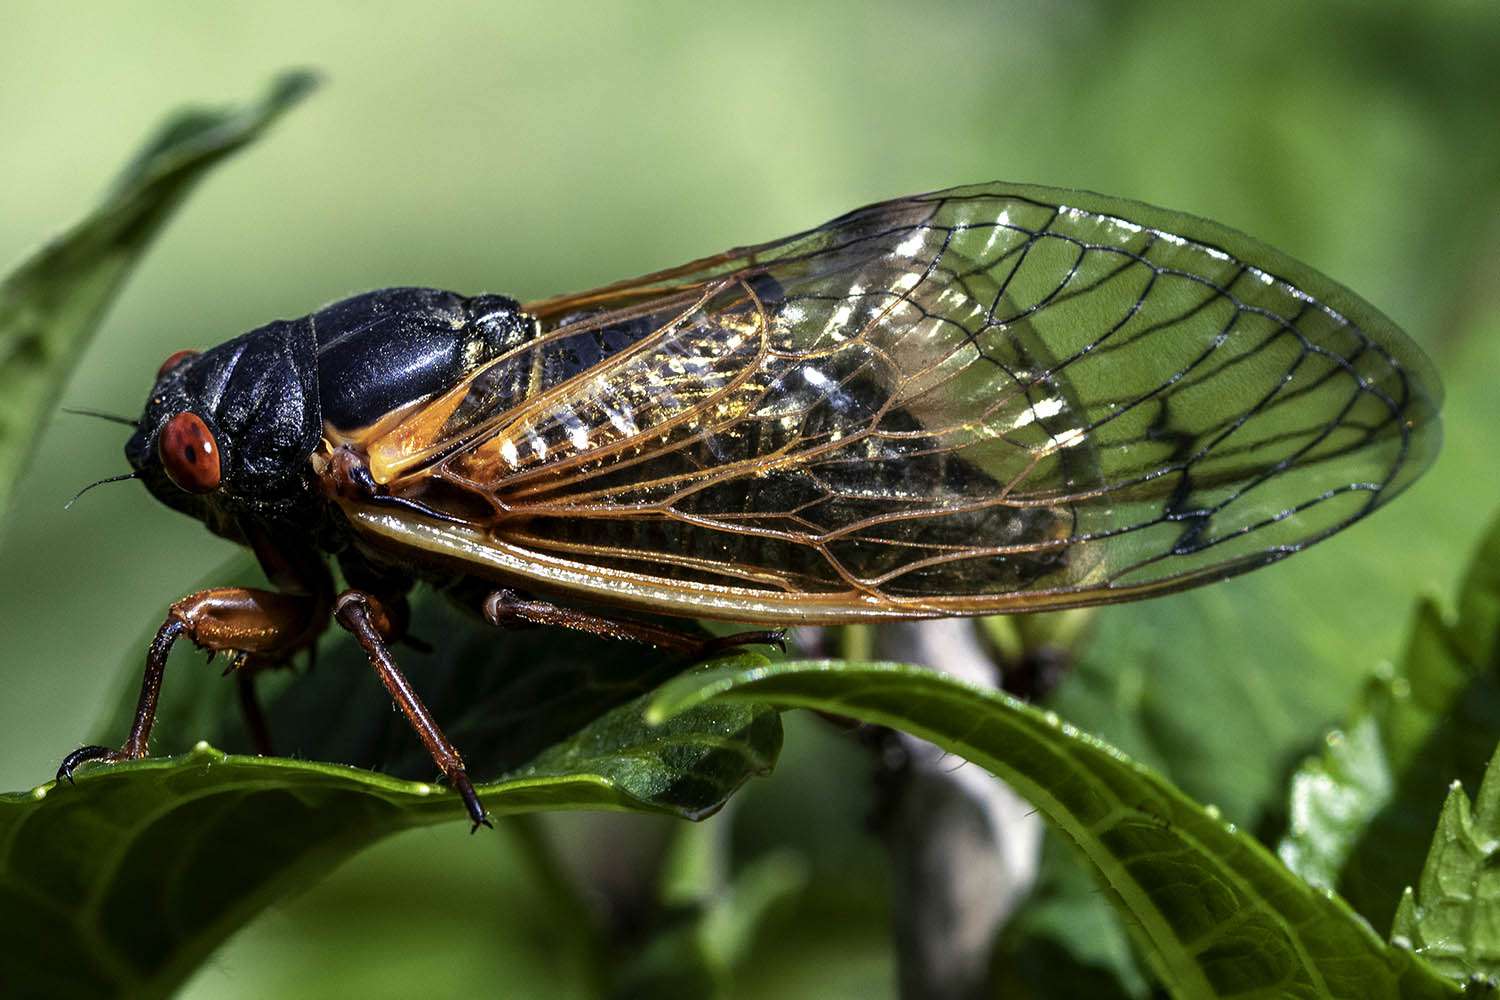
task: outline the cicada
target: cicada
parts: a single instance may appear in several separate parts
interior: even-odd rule
[[[526,623],[569,627],[690,655],[778,636],[754,631],[710,641],[661,619],[715,619],[772,627],[1060,609],[1166,594],[1272,563],[1344,528],[1395,496],[1427,466],[1439,445],[1439,386],[1428,360],[1390,320],[1339,283],[1242,234],[1203,219],[1082,192],[994,183],[893,200],[859,209],[812,230],[598,289],[523,305],[508,297],[399,287],[360,294],[296,320],[273,322],[204,352],[178,352],[162,365],[125,451],[133,473],[161,501],[252,550],[275,589],[214,588],[174,603],[150,648],[135,722],[122,748],[82,747],[61,766],[145,757],[167,653],[179,637],[252,666],[281,663],[313,643],[331,619],[353,634],[477,825],[487,819],[458,754],[398,667],[390,647],[404,633],[408,590],[425,581],[498,626]]]

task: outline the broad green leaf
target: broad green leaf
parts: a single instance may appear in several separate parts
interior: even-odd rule
[[[1410,543],[1425,517],[1452,517],[1423,507],[1424,498],[1444,498],[1444,491],[1421,490],[1316,551],[1240,579],[1166,599],[1099,611],[1081,658],[1047,706],[1162,773],[1199,801],[1214,803],[1240,826],[1272,838],[1301,819],[1286,817],[1286,776],[1366,686],[1403,694],[1416,706],[1426,701],[1415,685],[1370,678],[1380,660],[1400,648],[1385,615],[1368,595],[1403,590],[1409,607],[1412,579],[1422,577],[1411,561],[1424,553],[1423,545]],[[1414,811],[1394,809],[1381,813],[1381,822],[1401,826],[1405,866],[1384,867],[1379,836],[1369,838],[1369,863],[1361,867],[1377,880],[1366,887],[1351,881],[1337,883],[1355,908],[1383,932],[1402,886],[1414,881],[1440,799],[1424,765],[1412,765]],[[1091,883],[1060,871],[1073,861],[1064,851],[1047,853],[1037,897],[1074,914],[1067,921],[1045,920],[1036,929],[1082,965],[1096,967],[1101,957],[1092,928],[1108,907]],[[1476,779],[1491,746],[1479,739],[1469,746],[1465,768],[1438,774]],[[1487,694],[1472,702],[1458,700],[1469,724],[1495,718],[1495,698]],[[1356,727],[1346,726],[1338,753],[1365,737]],[[1315,809],[1334,806],[1318,792],[1300,800]],[[1468,737],[1457,727],[1442,736],[1456,744]],[[1127,961],[1119,973],[1126,981],[1139,978]],[[1397,522],[1416,511],[1405,532]],[[1429,610],[1428,625],[1440,623]]]
[[[1391,939],[1410,948],[1455,979],[1493,980],[1500,975],[1500,863],[1500,753],[1496,754],[1487,768],[1472,808],[1460,782],[1451,784],[1416,891],[1406,888],[1396,912]]]
[[[0,282],[0,511],[32,450],[43,416],[50,410],[66,378],[128,274],[175,209],[212,167],[251,142],[313,87],[316,79],[308,73],[290,73],[277,79],[263,99],[238,110],[185,109],[170,116],[122,172],[98,208],[70,230],[34,254]]]
[[[1500,647],[1500,521],[1496,521],[1477,551],[1461,590],[1456,617],[1449,619],[1432,599],[1419,603],[1406,650],[1400,664],[1371,680],[1356,711],[1342,728],[1329,733],[1322,754],[1305,762],[1292,779],[1291,826],[1277,851],[1288,866],[1314,884],[1336,888],[1377,927],[1386,927],[1402,888],[1416,880],[1430,836],[1427,826],[1440,807],[1444,779],[1477,784],[1500,736],[1500,679],[1496,654]]]
[[[1109,895],[1146,946],[1157,976],[1176,996],[1186,998],[1241,996],[1328,998],[1438,997],[1456,995],[1457,987],[1405,950],[1387,945],[1335,895],[1312,888],[1288,871],[1260,844],[1117,750],[1003,694],[974,688],[932,672],[898,665],[812,661],[711,671],[669,682],[653,702],[647,717],[657,718],[720,700],[814,709],[908,730],[974,762],[1010,783],[1083,852],[1100,876]]]
[[[267,905],[298,890],[369,843],[412,826],[449,822],[455,850],[475,849],[457,821],[463,818],[455,796],[427,784],[327,763],[223,754],[203,744],[183,755],[80,772],[76,787],[48,785],[0,800],[0,923],[27,935],[6,970],[6,985],[41,993],[161,995],[183,980],[222,939]],[[498,815],[544,809],[614,809],[698,817],[714,811],[747,777],[770,769],[780,745],[779,719],[768,709],[718,705],[654,728],[642,723],[642,692],[654,678],[608,646],[547,635],[548,655],[530,636],[529,662],[492,631],[490,656],[464,664],[479,678],[504,678],[499,661],[512,654],[533,694],[531,709],[547,717],[549,700],[576,731],[526,727],[514,740],[497,735],[514,717],[503,713],[488,744],[475,720],[452,728],[479,776],[495,774],[495,763],[537,743],[552,743],[478,788],[488,808]],[[365,753],[383,754],[397,771],[420,770],[384,726],[394,713],[377,699],[372,719],[360,720],[361,699],[352,699],[348,714],[326,717],[316,724],[326,729],[365,721],[339,738]],[[309,678],[297,678],[312,701],[328,704],[348,674],[378,688],[367,667],[353,671],[322,662]],[[232,689],[211,670],[198,670],[198,685],[187,671],[175,679],[179,707],[213,680],[219,694],[232,701]],[[568,669],[568,662],[601,663],[612,651],[620,674],[608,679]],[[305,735],[285,727],[276,735],[293,740]],[[289,685],[279,701],[293,700],[298,685]],[[290,718],[272,708],[272,725]],[[734,662],[762,662],[747,654]]]
[[[1343,712],[1365,681],[1382,648],[1371,647],[1369,630],[1347,628],[1360,613],[1347,594],[1349,578],[1369,579],[1374,570],[1348,566],[1345,558],[1325,558],[1331,548],[1375,561],[1398,546],[1375,540],[1390,511],[1350,530],[1366,541],[1336,539],[1310,553],[1247,576],[1188,593],[1098,612],[1069,675],[1046,704],[1081,728],[1104,738],[1165,776],[1197,800],[1215,804],[1228,819],[1254,832],[1282,829],[1286,775],[1307,752],[1309,743]],[[1114,919],[1091,877],[1078,878],[1066,869],[1078,863],[1072,851],[1047,851],[1039,877],[1038,894],[1017,919],[1040,937],[1025,944],[1028,963],[1049,975],[1065,974],[1068,961],[1085,977],[1111,969],[1132,996],[1145,987],[1118,928],[1106,942],[1094,929]],[[1031,922],[1028,910],[1033,905],[1066,912]],[[1049,948],[1055,958],[1042,965],[1035,956]],[[1396,514],[1412,498],[1404,497],[1391,507]]]

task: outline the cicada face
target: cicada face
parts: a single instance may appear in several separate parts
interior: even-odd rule
[[[312,494],[307,462],[320,439],[313,344],[303,325],[278,321],[205,352],[181,351],[168,358],[161,366],[136,431],[126,445],[125,454],[135,473],[159,500],[207,522],[216,532],[234,537],[233,522],[238,517],[274,517],[307,505]]]

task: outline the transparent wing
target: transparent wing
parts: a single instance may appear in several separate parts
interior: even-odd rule
[[[805,234],[576,297],[538,303],[539,336],[369,445],[377,479],[478,526],[453,544],[470,555],[489,546],[524,564],[534,581],[582,591],[588,578],[625,581],[593,596],[718,617],[837,621],[880,615],[969,614],[1104,602],[1189,586],[1277,560],[1354,522],[1414,480],[1437,450],[1439,387],[1420,351],[1375,309],[1324,276],[1231,230],[1195,218],[1085,193],[992,184],[872,205]]]

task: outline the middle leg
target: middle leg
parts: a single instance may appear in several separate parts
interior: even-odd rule
[[[492,826],[468,775],[460,754],[438,725],[396,663],[389,650],[386,638],[394,629],[377,599],[361,591],[352,589],[344,592],[336,599],[334,615],[339,624],[353,634],[364,650],[373,669],[453,789],[459,794],[472,821],[471,833],[481,825]]]

